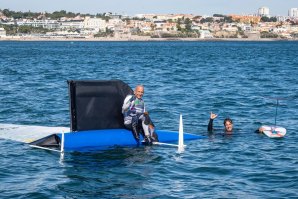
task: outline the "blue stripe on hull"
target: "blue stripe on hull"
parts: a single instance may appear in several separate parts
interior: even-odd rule
[[[99,147],[116,146],[114,145],[123,146],[136,145],[136,142],[132,135],[131,131],[124,129],[109,129],[107,130],[95,130],[66,133],[64,134],[65,138],[64,145],[64,150],[71,149],[90,147]],[[171,143],[178,142],[178,132],[162,130],[156,131],[158,135],[160,142]],[[189,140],[200,139],[204,137],[202,136],[191,134],[184,133],[184,140]],[[57,134],[61,138],[61,134]]]

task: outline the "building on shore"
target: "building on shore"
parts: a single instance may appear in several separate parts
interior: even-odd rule
[[[56,20],[41,20],[33,19],[35,20],[25,19],[19,19],[21,20],[17,20],[16,23],[19,26],[24,26],[41,27],[47,29],[54,29],[59,28],[59,22]]]
[[[260,16],[256,16],[242,15],[229,15],[233,20],[238,22],[239,23],[251,24],[252,23],[256,24],[260,22],[261,17]]]
[[[294,18],[298,17],[298,8],[291,8],[290,10],[289,8],[288,16],[291,17],[296,17]]]
[[[248,39],[253,40],[259,40],[261,37],[261,35],[259,31],[249,31],[245,32],[245,34],[246,35]]]
[[[258,9],[258,16],[263,17],[270,17],[269,10],[269,8],[267,7],[262,7]]]
[[[5,38],[6,36],[6,30],[4,28],[0,28],[0,38]]]
[[[106,20],[99,18],[92,18],[88,16],[86,18],[85,16],[84,24],[84,28],[87,29],[94,29],[96,33],[97,32],[102,31],[100,32],[105,32],[106,30],[107,25]]]
[[[200,36],[199,38],[204,39],[212,39],[213,37],[213,36],[210,31],[211,30],[199,30]]]
[[[60,25],[60,29],[64,30],[77,29],[83,29],[84,27],[84,20],[69,20],[67,21],[61,21]]]

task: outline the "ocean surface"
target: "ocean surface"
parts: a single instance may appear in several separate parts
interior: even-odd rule
[[[0,133],[6,131],[5,125],[10,124],[18,125],[55,127],[69,127],[70,122],[67,84],[66,80],[100,80],[121,79],[132,87],[142,83],[145,87],[144,100],[157,129],[172,130],[178,131],[179,115],[183,114],[184,132],[205,135],[206,139],[186,141],[186,150],[182,153],[178,153],[176,148],[159,146],[137,147],[117,147],[102,151],[80,152],[66,153],[63,160],[56,152],[34,149],[25,144],[6,139],[0,137],[0,198],[168,198],[298,198],[298,68],[298,42],[126,42],[0,42]],[[254,132],[261,124],[275,125],[275,117],[277,125],[287,128],[286,137],[279,139],[272,139]],[[233,119],[235,129],[233,135],[227,136],[222,133],[223,121],[227,116]],[[219,115],[214,124],[217,131],[211,135],[207,133],[207,125],[211,111]],[[280,99],[276,116],[276,98]]]

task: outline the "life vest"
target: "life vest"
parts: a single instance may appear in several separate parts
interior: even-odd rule
[[[134,101],[130,102],[132,95],[129,95],[125,98],[122,110],[124,117],[124,123],[126,124],[130,124],[132,120],[132,117],[136,117],[134,116],[140,117],[145,111],[145,104],[143,99],[138,99],[137,97]],[[124,107],[125,107],[128,106],[128,107],[125,111]]]

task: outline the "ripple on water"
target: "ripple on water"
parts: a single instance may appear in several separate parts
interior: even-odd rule
[[[206,135],[206,139],[187,142],[186,152],[179,154],[172,147],[117,147],[102,151],[67,153],[61,162],[57,153],[33,149],[22,144],[0,139],[0,187],[1,197],[8,198],[234,198],[297,198],[298,165],[297,156],[297,121],[298,71],[297,42],[72,42],[1,42],[0,49],[0,88],[0,123],[37,125],[46,126],[69,126],[67,79],[121,79],[133,87],[137,84],[144,84],[146,105],[158,129],[178,130],[179,113],[184,115],[184,131],[202,135]],[[290,99],[280,101],[277,117],[277,124],[287,128],[287,136],[282,139],[270,139],[263,135],[255,134],[254,130],[264,124],[275,124],[276,101],[264,97],[282,97]],[[231,117],[234,122],[235,132],[233,136],[225,136],[220,132],[223,127],[222,121],[226,117]],[[216,134],[207,134],[207,125],[211,110],[219,115],[214,122]]]

